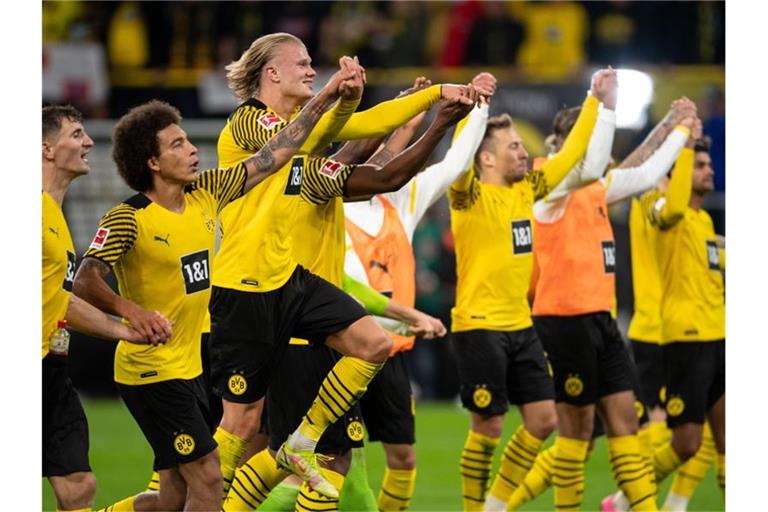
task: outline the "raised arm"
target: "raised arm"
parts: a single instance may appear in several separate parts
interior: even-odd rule
[[[676,125],[678,125],[684,118],[697,116],[696,104],[686,97],[682,97],[673,101],[670,109],[663,119],[659,122],[640,145],[618,165],[618,168],[629,168],[638,166],[650,157],[662,144]]]
[[[112,318],[76,295],[72,295],[68,307],[65,318],[73,329],[89,335],[112,340],[122,339],[134,343],[145,344],[149,342],[135,330],[129,326]]]
[[[357,167],[348,180],[346,186],[346,195],[350,197],[363,196],[397,190],[410,180],[422,167],[435,147],[449,128],[468,113],[477,100],[478,92],[470,85],[461,96],[455,99],[444,101],[435,119],[422,137],[415,143],[395,157],[382,167],[370,164],[365,164]]]
[[[135,303],[115,293],[104,279],[111,271],[109,265],[94,257],[84,257],[76,275],[73,290],[74,294],[102,311],[125,318],[142,339],[147,339],[153,344],[163,343],[170,340],[172,335],[172,326],[170,321],[157,311],[152,312],[144,309]]]
[[[643,192],[654,187],[661,177],[667,173],[674,163],[679,153],[689,139],[693,118],[688,118],[674,128],[664,142],[646,161],[635,167],[612,169],[607,177],[606,199],[609,205]]]

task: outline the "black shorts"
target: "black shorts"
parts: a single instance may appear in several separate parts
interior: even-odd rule
[[[189,380],[176,379],[149,384],[135,385],[116,384],[124,402],[152,447],[155,457],[153,467],[155,471],[164,470],[197,460],[217,448],[217,444],[213,438],[204,380],[202,376]]]
[[[223,406],[221,397],[217,396],[213,393],[211,377],[210,353],[210,333],[205,332],[201,336],[201,355],[203,374],[202,376],[204,381],[208,402],[211,423],[210,425],[213,431],[218,427],[223,415]]]
[[[519,405],[554,398],[553,384],[547,360],[538,337],[532,327],[516,331],[508,331],[474,330],[452,333],[450,338],[451,346],[455,356],[459,374],[461,400],[464,407],[473,412],[484,415],[497,415],[506,413],[509,403]]]
[[[674,342],[662,346],[665,372],[667,425],[671,428],[684,423],[703,423],[709,410],[725,392],[725,340],[708,342]]]
[[[607,312],[572,316],[533,316],[534,325],[553,367],[556,398],[557,401],[579,406],[594,404],[600,398],[616,393],[633,389],[635,380],[634,369],[628,350],[621,336],[616,323]]]
[[[68,375],[67,357],[48,354],[42,361],[42,477],[63,476],[78,472],[91,472],[88,458],[89,442],[89,434],[87,420],[79,398]]]
[[[269,437],[269,447],[276,451],[287,438],[299,425],[316,396],[323,381],[341,356],[331,349],[324,346],[296,345],[289,345],[266,395],[265,405],[267,430]],[[328,427],[320,438],[316,451],[323,454],[338,455],[346,453],[349,449],[363,446],[364,430],[359,402],[353,406],[341,419]]]
[[[228,401],[239,403],[252,403],[263,397],[278,367],[291,337],[306,339],[312,344],[323,344],[328,336],[342,330],[367,314],[357,301],[335,286],[298,265],[288,281],[278,289],[264,293],[238,291],[214,286],[209,306],[211,315],[211,337],[210,346],[211,374],[214,393]]]
[[[414,404],[409,375],[403,352],[401,351],[392,356],[369,384],[366,394],[361,398],[360,403],[364,420],[368,433],[370,441],[378,441],[394,444],[415,444]]]
[[[636,364],[640,386],[640,392],[639,396],[645,405],[649,408],[664,407],[665,392],[664,385],[665,379],[663,358],[661,345],[654,343],[630,340],[635,363]]]

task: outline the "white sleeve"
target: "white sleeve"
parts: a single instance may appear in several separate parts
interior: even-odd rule
[[[577,164],[555,188],[544,198],[547,202],[556,200],[601,177],[608,164],[613,143],[616,126],[616,113],[612,110],[602,108],[599,112],[594,130],[593,130],[585,156]]]
[[[414,209],[409,212],[413,219],[413,224],[416,225],[427,210],[439,197],[443,195],[459,176],[469,168],[474,156],[482,141],[484,135],[488,117],[488,105],[480,105],[473,109],[466,124],[442,160],[428,167],[415,177],[415,192],[416,196],[413,202]]]
[[[638,166],[629,168],[618,168],[611,170],[607,177],[607,185],[606,198],[609,205],[645,191],[654,187],[660,178],[666,174],[672,167],[679,153],[684,146],[688,138],[688,134],[679,129],[674,129],[667,137],[662,145],[644,162]]]

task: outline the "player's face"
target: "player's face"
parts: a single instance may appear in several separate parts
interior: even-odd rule
[[[692,182],[692,188],[694,193],[701,194],[705,194],[714,190],[714,172],[711,163],[711,159],[709,154],[705,152],[695,152],[694,167]]]
[[[512,183],[517,182],[523,179],[528,169],[528,154],[523,145],[522,139],[513,127],[507,129],[497,130],[493,135],[496,139],[494,154],[496,167],[508,183]]]
[[[281,45],[277,56],[274,60],[274,64],[279,74],[281,87],[281,91],[284,96],[294,98],[299,101],[304,102],[313,96],[312,84],[316,73],[311,64],[311,60],[305,46],[301,44],[293,42],[287,42]]]
[[[161,177],[171,182],[187,184],[193,182],[197,177],[199,161],[197,148],[188,140],[187,135],[178,124],[172,124],[157,133],[159,152],[159,156],[154,158],[159,169]]]
[[[58,169],[64,170],[78,175],[85,174],[90,171],[90,167],[87,156],[94,143],[85,131],[83,125],[79,122],[72,121],[67,118],[64,118],[56,140],[52,143],[53,157],[55,165]]]

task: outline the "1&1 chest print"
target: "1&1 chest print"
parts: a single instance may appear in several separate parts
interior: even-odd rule
[[[511,225],[513,248],[513,254],[524,254],[532,252],[532,231],[530,219],[512,221]]]

